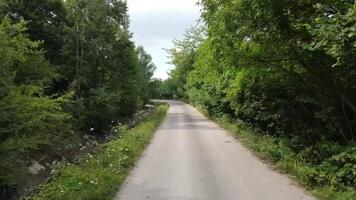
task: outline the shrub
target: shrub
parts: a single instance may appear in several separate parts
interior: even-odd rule
[[[55,153],[57,146],[65,146],[65,139],[71,135],[69,123],[70,116],[64,112],[61,107],[61,100],[56,100],[42,95],[41,89],[35,86],[24,86],[14,88],[7,96],[1,99],[0,104],[0,125],[1,123],[0,133],[0,182],[4,186],[11,186],[15,184],[17,177],[24,173],[23,168],[24,162],[29,159],[34,152],[45,148]]]
[[[339,133],[328,129],[330,122],[336,126],[339,120],[334,117],[330,117],[336,121],[325,121],[319,117],[325,109],[321,103],[318,95],[314,90],[313,85],[306,83],[300,84],[303,79],[290,75],[286,72],[275,69],[245,68],[237,70],[235,79],[231,81],[230,86],[226,89],[227,93],[227,99],[235,113],[235,117],[240,119],[247,123],[259,128],[265,132],[274,135],[290,137],[296,145],[295,148],[300,148],[298,145],[308,146],[322,139],[333,138]]]
[[[83,127],[86,131],[92,130],[92,132],[101,133],[107,129],[108,125],[112,124],[112,121],[117,119],[120,115],[120,112],[123,105],[121,105],[121,94],[113,92],[106,91],[103,87],[99,89],[93,90],[89,93],[89,97],[82,100],[82,110],[78,111],[82,113],[79,114],[81,121],[85,123]]]

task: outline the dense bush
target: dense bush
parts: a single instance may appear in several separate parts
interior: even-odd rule
[[[235,78],[227,89],[227,93],[228,99],[236,117],[250,124],[257,126],[262,130],[270,134],[282,136],[290,136],[294,141],[306,146],[313,144],[321,139],[334,138],[340,137],[334,132],[330,132],[329,135],[323,135],[327,130],[327,123],[318,117],[322,109],[320,102],[319,96],[315,95],[315,88],[306,81],[300,77],[296,77],[278,69],[252,68],[248,68],[239,70]]]

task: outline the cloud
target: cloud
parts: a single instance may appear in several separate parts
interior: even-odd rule
[[[192,0],[128,0],[129,12],[132,13],[144,13],[148,11],[159,11],[157,12],[172,10],[190,10],[193,12],[197,11],[196,10],[196,6],[195,8],[196,1]]]
[[[180,10],[178,11],[173,11],[149,12],[137,14],[132,16],[131,19],[133,22],[131,26],[131,30],[139,36],[162,37],[166,38],[168,37],[172,38],[173,37],[180,37],[184,32],[187,27],[188,26],[196,21],[199,16],[198,14],[189,12],[190,11],[184,11]]]
[[[195,0],[128,0],[128,4],[130,19],[130,31],[133,32],[133,38],[137,45],[143,46],[147,52],[151,54],[153,61],[157,67],[157,71],[153,77],[165,79],[168,77],[167,72],[174,67],[166,63],[169,62],[167,53],[162,49],[165,48],[165,49],[173,47],[172,40],[182,38],[185,30],[191,26],[196,24],[199,17],[199,7],[195,5]]]

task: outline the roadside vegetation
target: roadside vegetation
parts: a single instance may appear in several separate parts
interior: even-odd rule
[[[312,147],[304,149],[303,151],[298,153],[292,148],[293,144],[288,138],[282,137],[275,137],[268,134],[263,134],[260,130],[247,126],[244,122],[235,121],[227,117],[212,117],[221,126],[235,135],[244,145],[257,154],[261,159],[269,161],[276,164],[277,168],[283,172],[289,174],[291,178],[297,181],[308,189],[314,194],[321,199],[336,200],[350,200],[354,199],[356,195],[356,191],[353,185],[354,175],[352,171],[354,167],[356,150],[355,147],[349,147],[339,146],[332,143],[323,142],[317,145],[324,145],[318,148],[323,148],[323,152],[312,152],[315,154],[327,154],[330,152],[338,152],[333,156],[324,160],[318,165],[308,162],[308,159],[305,154],[309,154],[310,151],[315,150]]]
[[[23,0],[0,0],[0,199],[8,199],[28,193],[38,182],[36,176],[49,172],[52,162],[63,160],[76,153],[85,142],[82,137],[104,138],[110,134],[113,126],[130,118],[146,104],[151,97],[150,90],[152,74],[155,69],[150,57],[142,47],[136,47],[131,39],[131,34],[128,30],[129,22],[126,2],[119,0],[110,1],[102,0]],[[29,168],[36,170],[31,174]]]
[[[171,99],[178,98],[178,96],[176,92],[178,88],[176,87],[178,86],[173,78],[169,78],[165,80],[155,79],[151,81],[151,87],[149,88],[153,89],[151,91],[152,97],[159,99]]]
[[[89,155],[81,158],[78,164],[64,164],[55,171],[53,179],[39,187],[38,192],[26,199],[31,200],[76,200],[80,199],[85,200],[95,199],[106,200],[112,200],[119,188],[150,141],[155,131],[162,121],[168,108],[168,105],[161,105],[156,107],[154,112],[132,129],[128,129],[122,126],[116,126],[113,130],[120,130],[117,138],[98,148],[93,155]]]
[[[355,144],[356,118],[356,5],[354,1],[304,1],[300,0],[294,1],[238,0],[227,1],[213,0],[202,0],[198,2],[202,8],[202,23],[187,30],[185,39],[175,42],[175,47],[169,51],[175,68],[171,73],[171,77],[161,85],[169,85],[167,95],[185,100],[205,111],[207,115],[216,119],[225,127],[238,135],[243,142],[261,156],[276,163],[280,169],[291,174],[302,184],[311,190],[321,199],[336,200],[350,200],[356,198],[356,148]]]

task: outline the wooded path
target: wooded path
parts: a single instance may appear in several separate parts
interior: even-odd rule
[[[122,187],[116,198],[122,200],[143,200],[147,199],[158,200],[314,200],[314,198],[306,194],[303,190],[296,186],[285,176],[271,169],[244,147],[226,131],[205,117],[193,107],[177,101],[168,101],[170,107],[165,120],[156,133],[154,138],[135,168]]]

